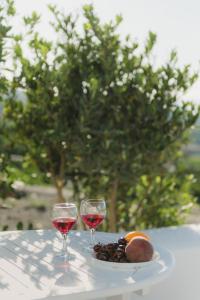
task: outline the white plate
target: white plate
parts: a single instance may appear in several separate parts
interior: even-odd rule
[[[97,259],[93,253],[91,256],[91,260],[94,265],[95,263],[95,266],[105,268],[112,269],[116,269],[126,271],[135,269],[140,268],[147,267],[153,264],[159,260],[160,259],[160,255],[158,251],[156,250],[155,250],[151,261],[134,263],[124,263],[110,262]]]

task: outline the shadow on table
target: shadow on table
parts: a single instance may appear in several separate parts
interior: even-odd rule
[[[120,289],[119,282],[123,285],[134,283],[137,279],[130,271],[124,276],[125,273],[121,272],[117,272],[117,277],[113,275],[113,270],[103,270],[96,267],[91,261],[90,255],[85,253],[84,249],[88,246],[89,232],[71,232],[69,235],[69,248],[71,255],[69,263],[58,264],[56,260],[56,255],[60,253],[62,246],[61,238],[59,236],[54,230],[46,230],[44,231],[25,231],[5,234],[0,236],[0,258],[5,259],[10,266],[13,266],[14,274],[15,278],[21,278],[26,277],[28,284],[27,288],[34,286],[39,290],[46,291],[50,296],[51,294],[52,288],[56,294],[60,287],[66,288],[74,293],[79,290],[88,290],[95,286],[98,290],[105,288],[106,286],[113,288]],[[111,234],[99,233],[97,239],[104,243],[114,239],[115,235]],[[122,234],[116,234],[116,241],[121,235]],[[8,286],[4,288],[10,288]]]
[[[0,237],[0,257],[4,259],[13,272],[9,274],[17,280],[24,277],[25,275],[28,289],[32,285],[41,291],[53,285],[69,287],[84,285],[84,281],[91,282],[91,284],[95,281],[98,274],[93,273],[91,266],[88,266],[86,270],[84,265],[87,258],[84,256],[85,250],[88,245],[89,232],[78,232],[72,231],[69,235],[70,262],[67,266],[61,263],[57,263],[57,256],[60,252],[62,247],[62,242],[58,233],[53,230],[40,231],[28,231],[14,232],[5,234]],[[9,288],[9,284],[5,283],[0,283],[0,288]],[[102,234],[101,240],[102,242],[103,235]],[[23,286],[26,285],[23,281]]]
[[[8,283],[4,283],[4,281],[3,283],[4,279],[1,275],[0,277],[0,290],[8,289],[9,285]]]
[[[70,264],[66,267],[66,265],[57,262],[57,255],[61,252],[62,244],[61,238],[57,232],[53,230],[37,231],[22,231],[9,233],[5,234],[0,237],[0,258],[4,259],[13,271],[10,276],[15,278],[18,282],[24,275],[28,281],[38,289],[43,290],[49,286],[47,285],[54,286],[52,285],[73,286],[83,284],[84,278],[89,276],[87,271],[82,266],[84,265],[85,259],[82,254],[88,245],[89,232],[78,232],[72,231],[69,235]],[[9,284],[5,284],[0,281],[0,288],[9,288]],[[81,269],[82,278],[80,275],[80,267]]]
[[[77,274],[69,264],[66,268],[65,266],[63,272],[61,272],[59,277],[56,279],[55,284],[55,285],[65,287],[76,287],[78,282],[79,282]]]
[[[66,267],[66,264],[57,261],[57,256],[61,250],[61,241],[57,238],[57,234],[52,230],[47,231],[26,231],[4,234],[0,239],[0,259],[3,259],[7,266],[8,264],[8,276],[13,277],[18,281],[24,278],[26,279],[22,286],[31,287],[26,283],[33,285],[38,289],[43,290],[53,283],[63,284],[70,285],[78,279],[76,274],[70,265]],[[3,283],[0,277],[0,289],[9,288],[9,283]],[[75,261],[75,256],[72,252],[70,256],[70,262]],[[68,275],[70,269],[70,277]]]

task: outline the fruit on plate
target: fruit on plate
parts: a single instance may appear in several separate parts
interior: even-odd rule
[[[97,243],[94,247],[94,254],[97,259],[112,262],[121,262],[119,263],[132,262],[136,263],[139,262],[146,262],[152,260],[153,256],[154,250],[149,237],[145,234],[141,232],[131,232],[127,234],[123,237],[118,240],[118,242],[114,242],[106,244]],[[130,236],[133,237],[129,240]]]
[[[118,241],[118,242],[109,243],[107,244],[103,244],[99,243],[94,246],[95,257],[100,260],[102,260],[112,262],[118,262],[122,263],[124,262],[128,262],[125,252],[125,248],[127,244],[127,242],[124,238],[120,238]]]
[[[145,238],[143,237],[135,237],[131,239],[125,248],[125,253],[128,260],[128,261],[133,262],[146,262],[152,260],[154,251],[153,248],[152,244]]]
[[[137,237],[142,237],[147,240],[150,240],[150,237],[146,234],[144,232],[138,231],[132,231],[128,233],[124,236],[124,237],[128,243],[132,238]]]

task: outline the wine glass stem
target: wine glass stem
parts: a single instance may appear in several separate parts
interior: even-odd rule
[[[95,243],[95,229],[93,228],[90,229],[91,243],[91,247],[94,247]]]
[[[67,234],[63,234],[63,248],[62,246],[63,255],[65,258],[66,260],[68,256],[67,241]]]

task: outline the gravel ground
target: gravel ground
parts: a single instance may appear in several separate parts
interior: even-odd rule
[[[186,220],[186,224],[200,224],[200,205],[195,205],[192,209]]]

